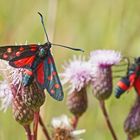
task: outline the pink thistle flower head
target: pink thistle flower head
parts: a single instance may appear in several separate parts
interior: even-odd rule
[[[5,112],[12,103],[12,101],[13,97],[12,92],[6,80],[4,82],[3,80],[0,84],[0,94],[1,108],[0,109],[4,111]]]
[[[91,52],[89,62],[92,66],[93,67],[92,70],[93,77],[92,80],[93,94],[96,98],[100,100],[104,100],[110,97],[110,96],[112,92],[112,71],[111,67],[114,65],[118,64],[121,61],[122,57],[120,52],[117,52],[113,50],[99,50]]]
[[[14,96],[12,91],[11,89],[11,85],[15,85],[15,86],[19,85],[19,82],[20,84],[22,80],[22,76],[21,69],[16,69],[10,66],[7,61],[5,61],[1,60],[0,63],[1,61],[0,66],[0,74],[4,80],[0,82],[0,92],[1,108],[2,110],[6,111],[7,109],[11,104]]]
[[[122,58],[121,53],[113,50],[98,50],[91,52],[90,56],[90,60],[91,64],[92,64],[96,65],[100,67],[104,66],[102,67],[107,67],[118,64],[121,60]]]
[[[62,82],[63,84],[70,83],[70,89],[71,87],[70,93],[74,92],[72,91],[77,91],[77,92],[81,90],[83,88],[90,82],[91,78],[91,65],[87,62],[86,62],[84,57],[83,59],[80,55],[79,57],[74,56],[72,61],[71,59],[69,62],[70,63],[65,64],[63,68],[64,68],[64,72],[62,74],[61,72],[61,77],[63,78]]]
[[[126,133],[130,139],[133,139],[139,136],[140,136],[140,97],[139,94],[136,98],[136,99],[133,106],[132,107],[126,119],[125,120],[124,125],[124,129]]]
[[[2,103],[2,108],[6,110],[9,105],[12,105],[13,113],[13,115],[16,121],[20,123],[22,125],[27,125],[31,123],[33,119],[34,113],[34,111],[28,107],[27,107],[22,98],[23,87],[22,86],[22,74],[24,70],[25,69],[16,69],[10,66],[9,65],[7,62],[3,61],[0,64],[0,71],[1,75],[6,82],[4,83],[3,81],[0,85],[0,99]]]

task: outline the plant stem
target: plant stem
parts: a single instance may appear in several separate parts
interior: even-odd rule
[[[25,126],[24,127],[26,132],[27,138],[28,140],[32,140],[32,137],[30,127],[31,126],[27,125]]]
[[[79,118],[79,117],[74,115],[72,119],[72,125],[75,130],[78,124]]]
[[[129,136],[128,135],[127,140],[131,140],[133,139]]]
[[[105,118],[105,120],[109,129],[114,140],[117,140],[117,138],[111,123],[109,119],[109,118],[105,105],[104,101],[102,100],[103,101],[98,101],[100,102],[100,106],[102,111]]]
[[[46,128],[40,115],[39,116],[39,124],[40,124],[42,128],[42,132],[43,131],[45,136],[47,140],[51,140],[51,139],[48,132],[47,128]]]
[[[34,113],[34,121],[33,130],[33,134],[34,136],[33,135],[34,139],[32,140],[37,140],[37,133],[38,129],[39,115],[39,111],[38,111]]]

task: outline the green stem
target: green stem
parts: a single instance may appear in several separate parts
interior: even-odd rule
[[[111,134],[113,138],[113,140],[117,140],[117,138],[114,130],[111,123],[106,109],[104,101],[102,100],[103,101],[98,101],[100,102],[100,106],[102,111],[105,118],[105,120],[109,129]]]
[[[77,129],[76,128],[78,124],[79,118],[78,116],[74,116],[72,119],[72,123],[73,129]]]
[[[43,132],[47,140],[51,140],[51,139],[48,132],[46,128],[40,115],[39,116],[39,124],[41,125],[42,129]]]
[[[129,136],[128,135],[127,140],[131,140],[133,139]]]
[[[32,140],[32,137],[30,127],[31,126],[27,125],[25,126],[24,127],[26,132],[27,138],[28,140]]]
[[[34,139],[32,140],[37,140],[37,133],[38,129],[39,115],[39,111],[34,113],[34,118],[33,131],[33,135]]]

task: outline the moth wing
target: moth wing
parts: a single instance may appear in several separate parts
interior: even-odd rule
[[[135,81],[134,83],[134,87],[138,95],[140,96],[140,76],[138,76]]]
[[[18,54],[22,54],[24,52],[29,51],[33,52],[31,51],[36,51],[38,49],[38,45],[34,44],[29,44],[31,45],[22,45],[8,46],[0,46],[0,59],[7,60],[8,61],[18,56],[20,55]]]
[[[56,70],[56,66],[55,65],[54,60],[49,50],[47,56],[40,64],[39,64],[36,71],[35,70],[35,74],[36,80],[39,86],[44,89],[48,89],[47,90],[50,95],[51,96],[55,99],[59,101],[61,101],[62,100],[64,95],[63,96],[63,91],[62,87],[58,74]]]
[[[16,55],[13,56],[12,54],[12,57],[10,56],[9,64],[14,67],[17,68],[23,68],[30,67],[34,61],[36,56],[36,52],[37,53],[39,47],[37,46],[39,45],[34,45],[36,44],[32,45],[26,45],[21,49],[20,47],[17,52],[17,49],[12,53]]]

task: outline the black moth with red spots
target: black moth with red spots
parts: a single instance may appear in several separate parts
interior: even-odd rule
[[[4,46],[0,47],[0,59],[2,59],[8,61],[10,65],[16,68],[25,68],[25,72],[23,73],[23,77],[22,82],[24,86],[29,86],[32,82],[34,80],[36,81],[39,87],[43,89],[47,89],[48,93],[54,98],[59,101],[63,99],[63,91],[61,83],[57,73],[53,57],[52,56],[50,50],[53,44],[54,45],[70,49],[78,51],[83,51],[83,50],[62,45],[50,43],[48,37],[46,30],[44,25],[43,16],[39,13],[41,20],[45,33],[47,39],[47,43],[46,43],[42,45],[32,44],[26,45],[8,46]]]

